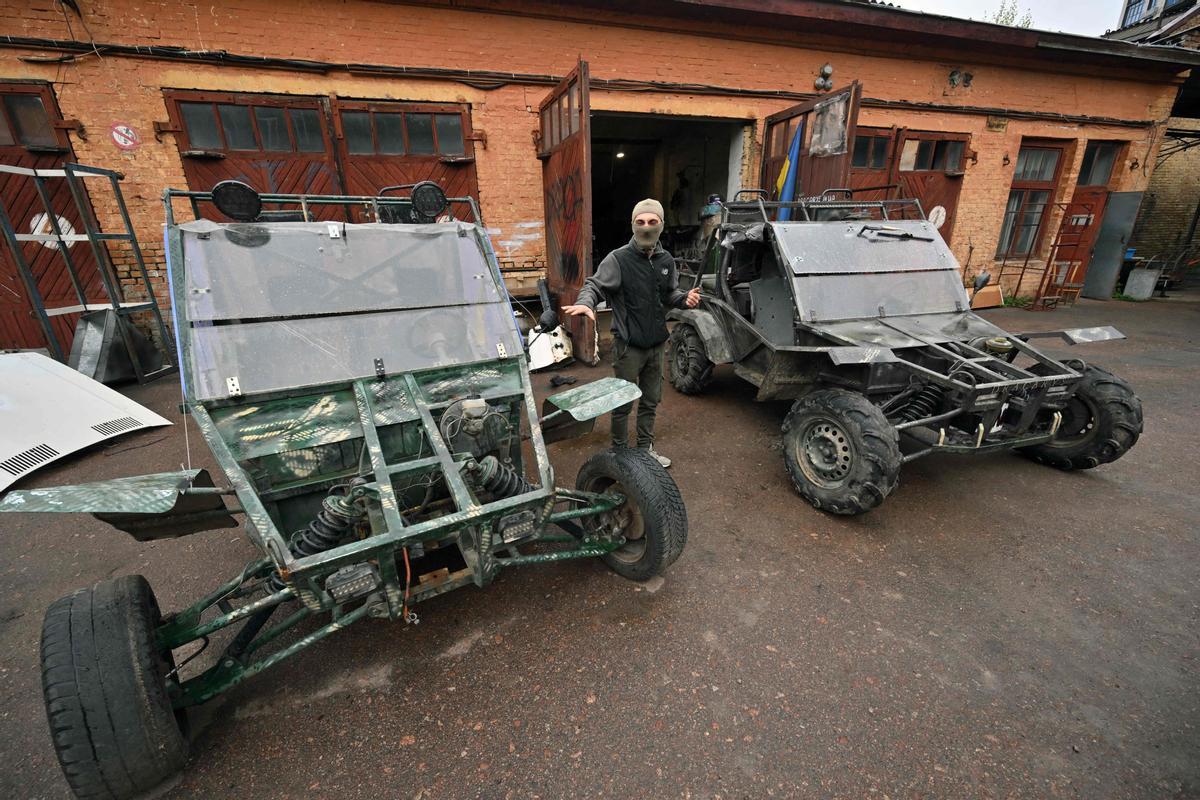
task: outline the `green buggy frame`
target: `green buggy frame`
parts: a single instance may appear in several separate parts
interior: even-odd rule
[[[0,511],[86,511],[141,540],[168,538],[238,524],[262,555],[189,607],[163,617],[148,583],[139,575],[105,581],[59,600],[47,611],[42,644],[44,687],[53,740],[69,784],[78,796],[123,798],[147,791],[182,768],[186,760],[185,712],[365,617],[417,623],[416,604],[462,586],[488,586],[504,568],[599,556],[626,578],[646,581],[677,559],[687,538],[686,512],[675,483],[650,455],[633,449],[599,451],[586,462],[573,489],[556,487],[546,443],[589,432],[596,417],[639,397],[637,386],[610,377],[547,398],[540,419],[519,334],[496,259],[473,198],[448,198],[428,182],[390,197],[260,195],[246,222],[216,222],[201,217],[214,193],[166,190],[166,246],[185,409],[199,428],[229,483],[220,486],[201,468],[80,485],[9,492]],[[186,677],[184,669],[220,631],[237,626],[214,663]],[[298,637],[292,629],[312,616],[324,621]],[[177,207],[191,208],[191,220],[176,220]],[[299,604],[279,620],[276,611],[295,600]],[[464,222],[444,213],[447,207],[471,218]],[[362,223],[323,219],[341,213]]]

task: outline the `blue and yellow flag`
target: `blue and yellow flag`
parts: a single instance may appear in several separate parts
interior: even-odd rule
[[[789,202],[795,200],[800,150],[805,126],[803,119],[798,126],[788,149],[788,153],[776,182],[776,197],[781,202]],[[791,208],[781,208],[776,218],[781,221],[790,220]]]

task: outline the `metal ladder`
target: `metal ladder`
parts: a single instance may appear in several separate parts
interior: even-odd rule
[[[147,271],[119,184],[123,176],[117,172],[97,167],[68,163],[61,169],[35,169],[0,164],[0,172],[31,179],[44,210],[49,233],[18,233],[1,199],[0,204],[0,228],[52,355],[59,361],[67,362],[64,349],[51,323],[51,316],[111,309],[116,316],[116,326],[139,383],[145,383],[178,370],[172,336],[165,323]],[[78,304],[48,309],[29,263],[23,253],[22,242],[36,241],[50,247],[53,242],[66,267]],[[87,178],[107,179],[124,227],[124,233],[102,233],[83,180]],[[70,253],[70,244],[87,240],[90,245],[108,303],[89,302],[76,264]],[[146,300],[127,301],[125,290],[118,279],[107,242],[128,242]],[[148,311],[153,315],[158,341],[153,344],[162,356],[161,365],[147,370],[134,338],[132,315]],[[47,185],[49,179],[65,179],[84,233],[63,233]]]

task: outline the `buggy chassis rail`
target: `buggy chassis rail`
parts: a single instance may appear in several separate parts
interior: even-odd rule
[[[234,642],[213,666],[193,677],[168,681],[169,694],[176,709],[201,703],[365,617],[416,620],[409,609],[416,604],[468,584],[487,585],[502,568],[605,555],[625,545],[625,537],[578,525],[578,521],[611,513],[626,501],[619,491],[600,493],[555,487],[523,354],[517,353],[488,361],[338,382],[299,389],[300,396],[352,394],[354,437],[361,436],[366,464],[365,479],[352,490],[379,508],[372,534],[311,555],[296,557],[266,508],[276,495],[285,497],[291,488],[259,492],[224,439],[215,417],[247,402],[267,403],[296,395],[290,390],[256,394],[251,398],[199,399],[185,380],[185,406],[199,427],[240,502],[227,513],[244,515],[246,533],[265,555],[196,602],[165,620],[155,633],[158,646],[172,651],[198,641],[205,648],[211,636],[231,626],[242,625]],[[432,398],[429,386],[473,369],[491,369],[510,376],[507,384],[478,393],[484,401],[510,403],[514,413],[528,420],[540,484],[513,496],[478,502],[463,480],[464,458],[450,450],[433,416],[458,401]],[[392,462],[386,458],[380,435],[373,385],[386,380],[390,392],[402,394],[433,454]],[[408,521],[393,487],[393,478],[405,475],[438,474],[449,491],[450,512],[424,521]],[[378,222],[382,207],[409,205],[410,197],[262,194],[262,204],[300,208],[307,219],[318,206],[361,208]],[[414,585],[402,566],[411,555],[457,543],[468,558],[466,568],[429,583]],[[374,592],[339,603],[322,584],[338,568],[373,564],[380,580]],[[176,225],[174,203],[185,199],[197,220],[212,193],[168,189],[162,193],[168,226],[168,250],[174,263],[183,263],[182,241],[169,233]],[[328,612],[329,622],[263,657],[251,659],[265,646],[311,616]],[[511,542],[502,538],[505,517],[526,512],[535,523],[536,533]],[[270,628],[263,629],[275,608],[297,599],[302,606]],[[475,198],[447,198],[470,209],[477,229],[483,224]],[[486,235],[475,233],[491,270],[496,271],[494,254]],[[182,363],[190,363],[189,337],[177,331]],[[172,286],[176,308],[186,308],[180,280]],[[322,478],[322,485],[354,477],[348,474]],[[547,531],[552,524],[564,532]]]
[[[349,218],[349,208],[369,210],[373,221],[380,221],[380,207],[406,207],[412,204],[409,197],[346,195],[271,194],[259,194],[263,205],[293,206],[300,209],[307,218],[312,207],[333,206],[343,206]],[[176,199],[188,200],[195,219],[201,219],[201,203],[213,203],[212,192],[166,189],[163,194],[168,227],[176,223],[172,201]],[[467,205],[472,213],[472,223],[483,225],[481,209],[473,197],[446,197],[447,204]]]

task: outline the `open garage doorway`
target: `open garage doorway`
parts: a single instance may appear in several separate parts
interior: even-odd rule
[[[662,245],[677,258],[698,259],[701,239],[701,211],[713,193],[727,200],[742,186],[743,142],[751,121],[627,113],[593,112],[591,119],[591,167],[593,243],[593,264],[597,264],[609,251],[630,241],[630,212],[637,201],[650,196],[662,202],[666,214]]]

